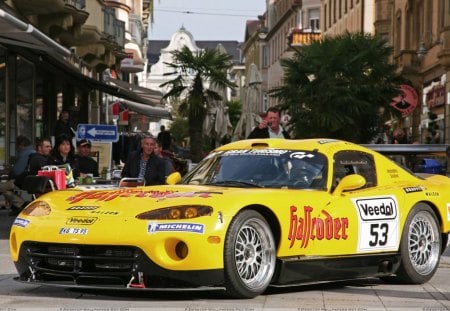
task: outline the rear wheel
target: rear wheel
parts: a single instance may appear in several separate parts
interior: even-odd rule
[[[228,295],[238,298],[252,298],[264,292],[271,280],[275,270],[276,261],[275,250],[275,242],[270,228],[266,220],[257,212],[250,210],[246,210],[239,213],[232,222],[229,228],[225,242],[224,256],[225,272],[225,281]]]
[[[437,269],[439,264],[441,247],[442,241],[437,219],[433,210],[427,204],[418,203],[411,211],[406,221],[402,236],[400,248],[401,254],[401,264],[397,272],[396,280],[404,283],[419,284],[426,282],[432,278]]]

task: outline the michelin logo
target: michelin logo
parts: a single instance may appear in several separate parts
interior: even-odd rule
[[[161,224],[157,223],[150,223],[147,230],[149,232],[147,233],[165,232],[188,232],[197,233],[201,234],[204,233],[204,225],[202,224],[188,223],[165,223]]]
[[[14,226],[25,227],[23,228],[27,227],[30,222],[31,221],[21,218],[16,218],[13,224]]]
[[[382,197],[376,198],[355,199],[354,202],[358,209],[361,219],[367,221],[396,219],[397,215],[397,205],[396,201],[394,197]]]

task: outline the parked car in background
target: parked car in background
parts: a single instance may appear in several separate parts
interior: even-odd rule
[[[282,139],[255,139],[235,142],[218,147],[182,178],[177,172],[169,176],[167,185],[85,191],[74,189],[46,193],[27,206],[16,219],[11,229],[10,242],[11,257],[18,271],[17,280],[28,283],[74,287],[155,290],[219,289],[236,298],[251,298],[263,293],[268,286],[281,287],[319,282],[375,277],[411,284],[420,284],[428,281],[436,272],[450,233],[450,178],[440,175],[418,176],[376,151],[348,142],[330,139],[287,140]]]
[[[450,145],[440,144],[368,144],[363,146],[376,151],[388,157],[416,173],[440,174],[445,175],[448,173],[448,159],[450,155]]]

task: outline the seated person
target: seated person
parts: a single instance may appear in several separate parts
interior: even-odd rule
[[[15,216],[25,207],[26,203],[23,199],[16,195],[15,195],[13,191],[21,188],[24,180],[26,176],[31,175],[37,175],[38,171],[44,166],[48,165],[53,164],[50,158],[52,147],[50,139],[45,138],[37,140],[36,146],[36,152],[29,153],[28,159],[28,163],[26,168],[23,172],[16,176],[11,180],[3,185],[4,194],[7,199],[12,203],[10,215]]]
[[[150,185],[165,184],[165,167],[164,160],[156,155],[154,151],[156,144],[156,139],[150,136],[146,136],[141,139],[141,149],[130,153],[122,171],[122,177],[141,178],[145,180],[145,185]]]
[[[156,140],[156,145],[154,149],[154,153],[159,157],[163,159],[164,163],[165,171],[165,175],[166,177],[172,173],[175,172],[174,166],[172,160],[165,154],[169,151],[165,150],[163,150],[161,142],[158,141],[160,140]]]
[[[75,155],[74,154],[74,149],[72,145],[71,138],[64,133],[56,138],[55,146],[52,151],[51,156],[56,165],[63,165],[68,164],[73,167]]]
[[[87,176],[88,174],[92,174],[93,177],[99,177],[99,173],[98,164],[91,156],[91,143],[88,139],[83,139],[77,142],[77,154],[75,155],[74,162],[73,173],[75,178]]]

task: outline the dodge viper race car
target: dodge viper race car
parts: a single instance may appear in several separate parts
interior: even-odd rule
[[[450,229],[450,179],[442,175],[415,175],[388,158],[370,149],[349,142],[327,139],[292,140],[276,139],[255,139],[236,142],[217,148],[182,178],[176,173],[169,176],[166,185],[90,190],[73,189],[46,193],[28,205],[16,219],[10,232],[10,253],[18,272],[17,280],[29,283],[91,288],[117,288],[141,290],[219,289],[236,298],[251,298],[263,293],[268,286],[286,286],[319,282],[374,277],[410,284],[420,284],[430,280],[438,268],[440,257],[446,246]]]

